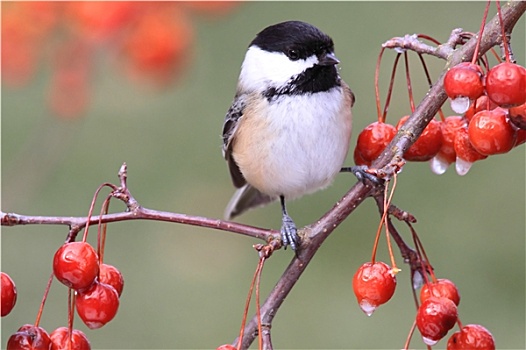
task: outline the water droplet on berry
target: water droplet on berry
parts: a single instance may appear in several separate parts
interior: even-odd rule
[[[423,286],[424,282],[425,282],[423,278],[421,273],[419,271],[415,271],[413,275],[412,281],[413,283],[413,289],[417,290],[418,289]]]
[[[451,100],[450,103],[452,110],[459,114],[463,114],[469,109],[471,101],[468,97],[464,97],[462,96]]]
[[[425,337],[422,337],[423,342],[427,345],[430,346],[436,345],[435,344],[439,341],[437,340],[433,340],[429,338]]]
[[[447,170],[449,166],[449,162],[443,158],[438,155],[437,155],[430,160],[430,165],[432,172],[438,175],[440,175],[444,174]]]
[[[457,157],[456,160],[455,168],[458,175],[462,176],[467,174],[471,167],[473,163],[462,159]]]
[[[373,305],[366,300],[365,299],[361,301],[359,305],[362,310],[367,316],[371,316],[374,312],[376,310],[377,306]]]

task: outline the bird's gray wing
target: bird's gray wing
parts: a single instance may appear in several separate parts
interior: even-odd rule
[[[226,208],[224,215],[227,220],[241,214],[247,210],[256,207],[264,205],[276,199],[277,199],[262,193],[247,183],[232,155],[232,144],[240,121],[243,117],[243,113],[245,108],[248,95],[242,94],[237,94],[225,117],[222,134],[223,144],[222,148],[223,156],[227,162],[234,187],[238,188]]]
[[[223,144],[222,149],[223,156],[227,162],[232,180],[235,187],[239,188],[246,184],[246,181],[241,172],[232,155],[232,142],[235,136],[239,123],[242,118],[246,102],[246,95],[239,94],[235,96],[234,100],[225,117],[222,135]]]

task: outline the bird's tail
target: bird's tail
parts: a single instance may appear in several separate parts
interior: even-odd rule
[[[224,213],[224,217],[228,220],[243,213],[249,209],[265,205],[277,199],[277,197],[272,197],[262,193],[253,187],[248,184],[246,184],[237,190],[234,194],[227,206]]]

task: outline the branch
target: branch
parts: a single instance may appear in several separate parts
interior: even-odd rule
[[[278,231],[260,228],[228,221],[203,217],[150,209],[142,207],[129,191],[126,183],[127,175],[127,167],[124,163],[120,169],[118,175],[122,186],[118,187],[108,184],[114,189],[110,195],[124,202],[128,209],[126,212],[110,214],[100,216],[84,217],[37,216],[29,216],[12,213],[5,213],[0,211],[0,221],[2,226],[28,225],[32,224],[65,225],[69,226],[70,230],[68,237],[68,241],[73,241],[77,233],[88,225],[96,225],[100,223],[104,224],[108,223],[133,220],[151,220],[177,223],[209,228],[236,233],[263,240],[268,243],[276,239],[280,240],[280,235]]]
[[[108,223],[135,220],[150,220],[177,223],[209,228],[236,233],[270,242],[270,240],[279,239],[279,232],[274,230],[264,229],[256,227],[223,220],[156,210],[140,207],[132,211],[104,215],[100,217],[101,223]],[[29,216],[10,213],[0,212],[1,226],[9,226],[38,224],[57,225],[66,225],[70,227],[70,230],[76,233],[88,225],[97,225],[99,222],[99,216],[92,216],[88,223],[88,217],[35,216]]]

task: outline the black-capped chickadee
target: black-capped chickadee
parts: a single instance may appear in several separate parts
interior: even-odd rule
[[[296,226],[286,210],[285,201],[319,190],[328,186],[340,171],[348,153],[352,122],[351,108],[354,102],[354,95],[346,83],[340,78],[336,66],[339,62],[334,53],[334,45],[331,38],[312,25],[298,21],[288,21],[270,26],[261,31],[250,44],[241,68],[236,94],[232,104],[226,115],[223,127],[223,155],[227,162],[233,183],[237,190],[226,209],[225,216],[228,220],[251,208],[266,204],[279,198],[281,202],[282,216],[281,234],[284,246],[290,245],[294,251],[299,245]]]

